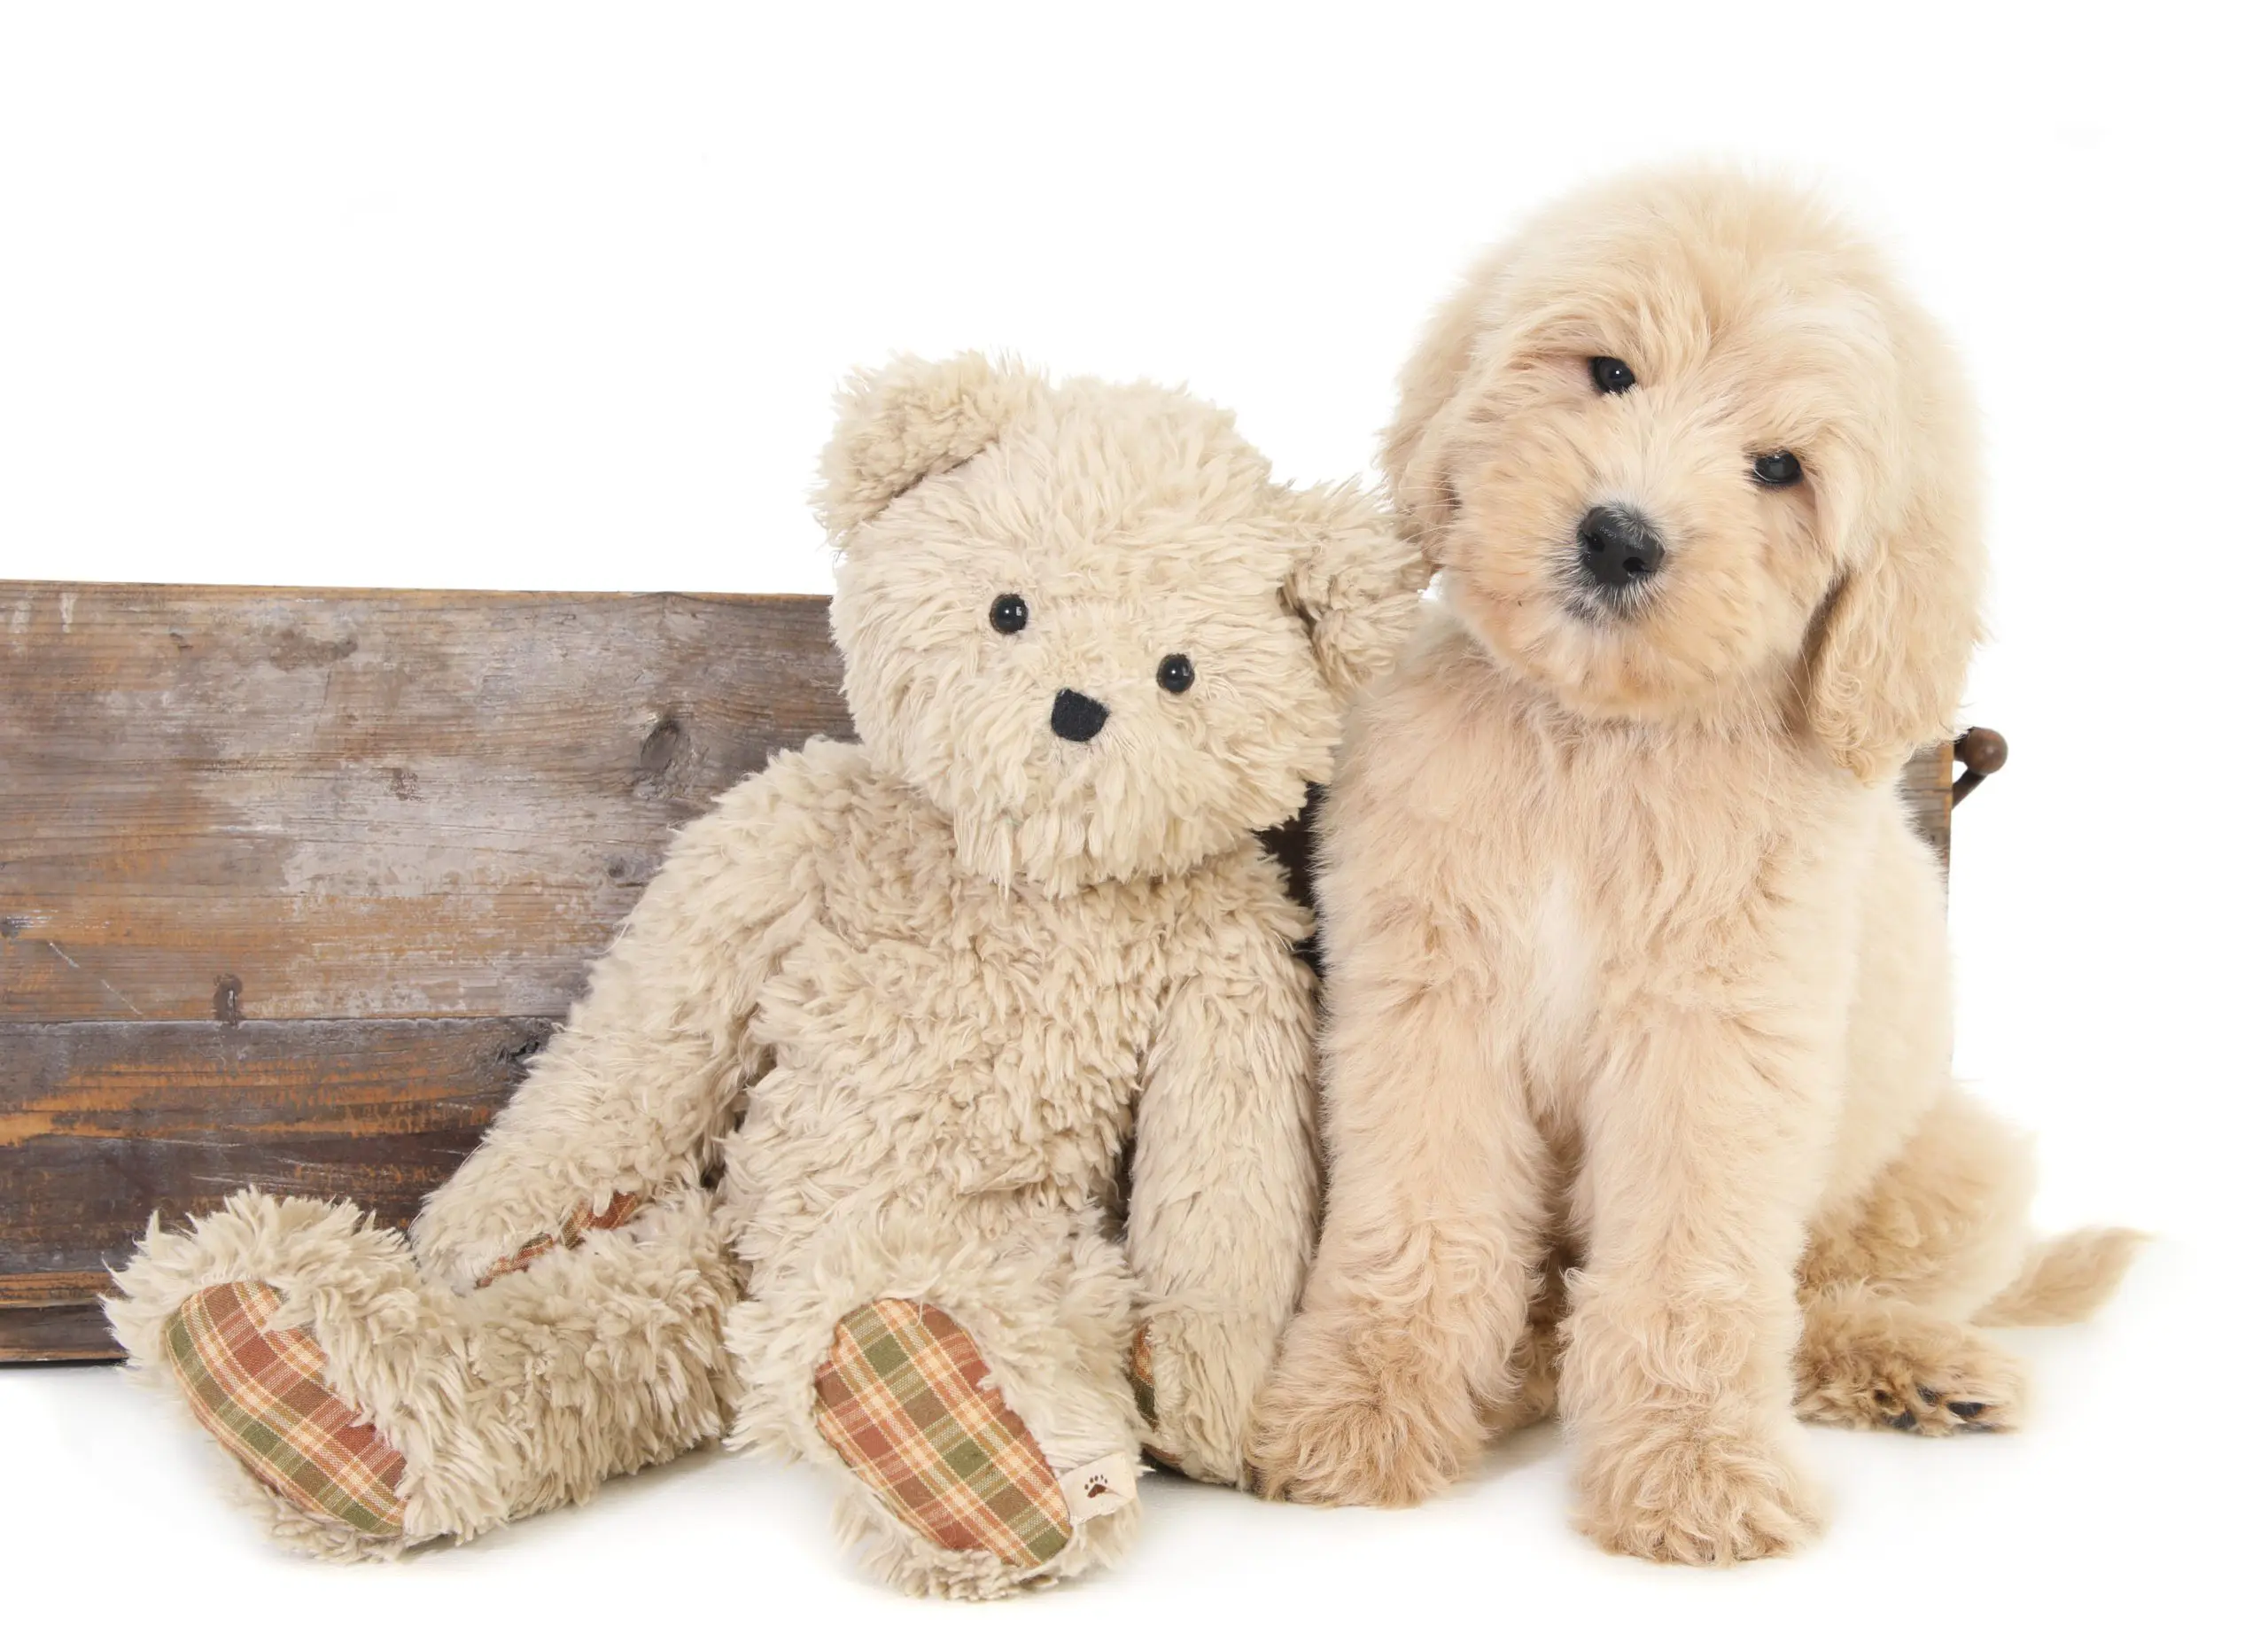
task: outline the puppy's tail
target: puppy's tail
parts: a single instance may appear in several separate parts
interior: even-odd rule
[[[2078,1322],[2092,1315],[2114,1292],[2142,1244],[2148,1240],[2147,1233],[2125,1228],[2097,1228],[2073,1232],[2033,1244],[2016,1279],[1992,1299],[1974,1320],[1985,1327],[2047,1326]]]

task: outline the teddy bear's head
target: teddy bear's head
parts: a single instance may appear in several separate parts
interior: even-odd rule
[[[1426,569],[1371,497],[1352,486],[1298,489],[1278,485],[1225,412],[1157,385],[1047,380],[1020,367],[967,354],[941,363],[906,360],[850,382],[823,464],[816,505],[840,557],[832,619],[853,718],[878,766],[918,788],[951,817],[963,862],[987,877],[1062,891],[1099,882],[1176,873],[1296,813],[1309,782],[1326,780],[1348,697],[1388,663],[1414,616]]]

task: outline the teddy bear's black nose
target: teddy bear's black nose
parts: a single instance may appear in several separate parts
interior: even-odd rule
[[[1108,717],[1108,710],[1103,704],[1075,690],[1065,689],[1056,694],[1051,719],[1052,728],[1057,735],[1072,742],[1084,743],[1091,739],[1100,732]]]

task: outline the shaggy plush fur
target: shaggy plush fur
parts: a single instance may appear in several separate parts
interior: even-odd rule
[[[1300,1287],[1315,1219],[1310,977],[1293,951],[1309,927],[1251,832],[1289,818],[1329,771],[1344,703],[1407,634],[1426,568],[1371,499],[1353,489],[1287,490],[1220,413],[1173,391],[1043,378],[972,356],[861,377],[845,393],[818,502],[842,561],[833,618],[860,745],[814,742],[742,784],[682,834],[567,1023],[461,1171],[431,1198],[407,1242],[340,1208],[245,1194],[181,1235],[153,1232],[120,1277],[113,1319],[136,1363],[155,1373],[164,1319],[197,1287],[242,1277],[272,1283],[329,1357],[330,1383],[407,1456],[408,1541],[475,1533],[711,1438],[843,1467],[817,1427],[814,1378],[843,1316],[883,1296],[938,1304],[971,1334],[998,1389],[1059,1474],[1148,1444],[1195,1477],[1238,1482],[1250,1410]],[[1138,1507],[1096,1515],[1037,1573],[928,1542],[845,1474],[842,1523],[892,1583],[973,1597],[1077,1574],[1125,1549]],[[649,1200],[630,1220],[478,1288],[497,1261],[621,1193]],[[285,1510],[281,1529],[322,1553],[392,1551]],[[1075,743],[1049,725],[1066,689],[1107,707],[1101,731]],[[1125,1370],[1140,1326],[1153,1353],[1157,1424],[1142,1424]],[[1178,653],[1194,673],[1182,691],[1161,684],[1161,661]],[[1021,597],[1023,627],[999,629],[992,607]]]
[[[1270,1490],[1314,1502],[1408,1504],[1455,1478],[1491,1425],[1535,1417],[1557,1397],[1575,1451],[1581,1525],[1608,1547],[1657,1560],[1720,1563],[1784,1551],[1814,1529],[1821,1505],[1794,1450],[1795,1415],[1926,1431],[2009,1427],[2021,1411],[2021,1371],[1974,1323],[2078,1318],[2108,1294],[2133,1245],[2130,1233],[2090,1233],[2029,1250],[2024,1148],[1953,1087],[1942,881],[1891,786],[1908,751],[1949,729],[1977,627],[1983,568],[1970,408],[1948,347],[1866,245],[1809,198],[1725,174],[1638,177],[1564,204],[1485,261],[1440,315],[1407,372],[1385,460],[1399,508],[1443,572],[1446,608],[1357,716],[1324,821],[1318,896],[1331,984],[1322,1062],[1331,1196],[1317,1266],[1261,1413],[1254,1453]],[[1663,549],[1657,572],[1619,588],[1585,575],[1581,532],[1595,506],[1647,518]],[[1774,486],[1756,462],[1787,451],[1800,478]]]

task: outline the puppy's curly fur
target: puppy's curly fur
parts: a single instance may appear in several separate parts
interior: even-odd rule
[[[1786,1551],[1816,1529],[1821,1503],[1793,1449],[1796,1416],[1929,1432],[2010,1427],[2021,1408],[2021,1372],[1976,1323],[2077,1319],[2107,1296],[2133,1249],[2131,1233],[2092,1233],[2027,1250],[2025,1148],[1953,1086],[1942,880],[1900,813],[1892,775],[1915,747],[1947,732],[1978,629],[1983,565],[1971,408],[1949,347],[1868,246],[1811,197],[1734,174],[1690,172],[1627,179],[1558,206],[1485,260],[1436,319],[1409,370],[1384,457],[1401,513],[1443,572],[1444,606],[1392,679],[1360,707],[1323,825],[1319,896],[1332,985],[1324,1049],[1331,1193],[1319,1257],[1251,1450],[1272,1491],[1315,1502],[1411,1503],[1456,1476],[1489,1428],[1547,1412],[1556,1392],[1577,1457],[1581,1524],[1607,1547],[1657,1560],[1720,1563]],[[1603,511],[1644,525],[1658,556],[1586,572],[1586,526]]]

